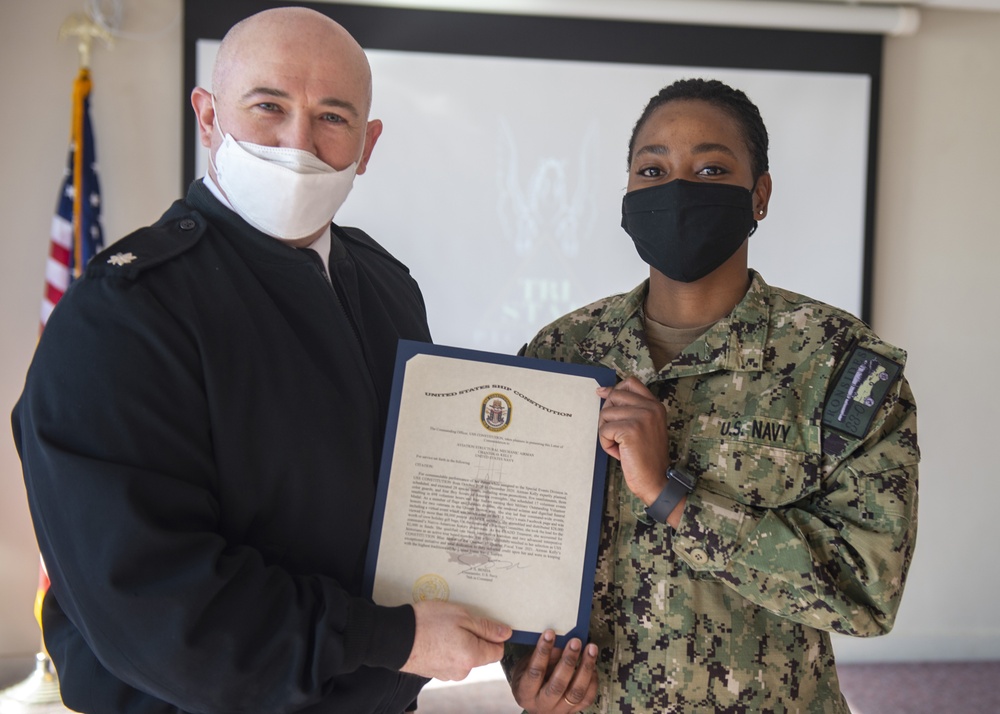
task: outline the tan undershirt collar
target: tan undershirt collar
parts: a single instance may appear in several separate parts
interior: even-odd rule
[[[689,328],[674,328],[657,322],[648,317],[643,310],[641,314],[645,328],[647,341],[653,363],[657,371],[661,370],[664,366],[672,361],[687,347],[709,330],[716,322],[714,321],[706,325]]]

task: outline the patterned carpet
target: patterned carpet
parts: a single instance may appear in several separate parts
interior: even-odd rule
[[[843,691],[853,714],[1000,714],[1000,660],[963,663],[920,663],[839,665],[838,669]],[[499,669],[491,666],[477,669],[465,683],[451,684],[432,682],[419,696],[419,714],[517,714],[521,711],[514,701]]]

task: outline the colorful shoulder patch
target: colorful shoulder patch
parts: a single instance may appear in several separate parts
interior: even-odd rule
[[[860,439],[868,432],[877,411],[885,400],[890,388],[902,371],[901,365],[883,356],[861,347],[855,347],[827,397],[823,415],[823,425]]]

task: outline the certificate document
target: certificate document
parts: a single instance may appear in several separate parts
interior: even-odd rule
[[[400,341],[366,570],[367,589],[376,604],[399,605],[430,599],[447,600],[509,624],[515,631],[513,641],[534,644],[540,632],[551,627],[563,643],[568,636],[587,638],[605,479],[606,455],[598,444],[597,429],[601,401],[595,389],[615,384],[615,374],[609,369]]]

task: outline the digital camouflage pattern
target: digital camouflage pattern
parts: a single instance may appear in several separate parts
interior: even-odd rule
[[[619,462],[610,459],[590,635],[600,649],[598,699],[588,712],[848,713],[840,690],[828,631],[858,636],[877,636],[891,630],[914,549],[917,524],[917,447],[915,402],[901,370],[906,353],[880,340],[859,320],[841,310],[768,285],[753,271],[751,288],[738,306],[658,373],[653,367],[645,341],[641,311],[649,283],[578,310],[545,327],[526,348],[527,356],[612,367],[621,379],[633,374],[661,399],[669,416],[671,460],[701,477],[688,499],[678,531],[648,519],[642,503],[626,487]],[[857,437],[823,423],[827,394],[864,376],[843,369],[857,352],[879,358],[899,375],[890,385],[879,384],[868,430]],[[871,400],[872,385],[863,386],[855,407]]]

